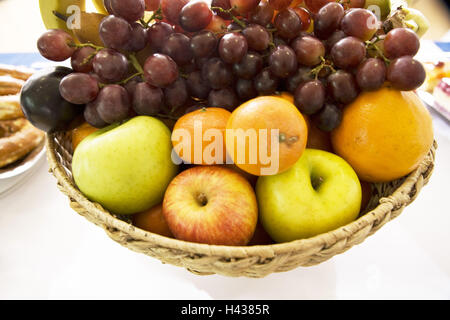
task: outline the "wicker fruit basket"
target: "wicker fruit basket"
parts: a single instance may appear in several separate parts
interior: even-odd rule
[[[47,154],[50,170],[57,179],[59,189],[69,197],[71,208],[96,225],[102,227],[113,240],[132,250],[158,259],[165,263],[183,267],[196,274],[203,275],[218,274],[235,277],[243,276],[257,278],[263,277],[275,272],[285,272],[301,266],[313,266],[325,261],[341,253],[362,242],[389,221],[395,218],[417,197],[423,186],[427,184],[433,171],[437,144],[433,145],[427,156],[416,170],[406,177],[389,183],[375,185],[371,200],[364,214],[355,221],[338,229],[309,239],[299,240],[287,243],[261,246],[235,247],[204,245],[171,239],[141,230],[130,224],[126,217],[115,216],[104,209],[98,204],[90,202],[77,188],[72,178],[71,169],[72,151],[70,135],[62,133],[46,135]]]

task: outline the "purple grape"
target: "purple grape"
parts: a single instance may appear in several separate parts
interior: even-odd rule
[[[283,38],[288,40],[293,39],[298,36],[302,29],[302,22],[300,18],[294,10],[289,8],[278,13],[275,19],[275,26],[279,35]]]
[[[300,84],[314,79],[314,78],[311,72],[312,69],[308,67],[302,67],[298,68],[295,74],[294,74],[286,80],[286,87],[288,91],[289,92],[293,94],[294,94]]]
[[[426,78],[426,73],[422,63],[414,59],[410,56],[404,56],[391,61],[387,71],[387,79],[392,85],[395,89],[403,91],[409,91],[414,90],[420,87],[424,82]]]
[[[353,75],[345,70],[339,70],[335,73],[334,73],[328,77],[328,89],[330,93],[333,98],[337,103],[348,104],[354,101],[358,97],[359,93],[358,87],[355,79]]]
[[[279,83],[279,79],[271,73],[269,69],[265,69],[262,71],[255,77],[254,82],[254,86],[257,91],[260,95],[271,95],[275,93],[277,91]]]
[[[178,78],[173,84],[164,89],[164,93],[166,105],[172,110],[175,110],[181,107],[185,104],[189,97],[186,82],[183,78]]]
[[[239,63],[248,51],[248,44],[246,38],[242,34],[234,32],[236,33],[229,33],[223,36],[219,44],[219,53],[222,60],[229,64]]]
[[[330,132],[337,128],[341,124],[343,115],[341,110],[334,104],[326,103],[325,105],[319,113],[313,117],[313,121],[317,128],[325,132]]]
[[[72,47],[70,44],[74,43],[72,36],[62,30],[59,29],[47,30],[38,40],[37,45],[40,54],[44,57],[52,61],[62,61],[66,60],[72,56],[75,51],[75,47]]]
[[[139,23],[135,22],[131,24],[132,31],[131,36],[126,46],[126,50],[128,51],[137,52],[142,50],[146,47],[148,40],[147,29],[146,29]]]
[[[221,8],[225,10],[227,10],[231,9],[231,7],[230,0],[212,0],[211,5],[212,8]],[[218,15],[224,19],[227,20],[231,20],[231,15],[218,9],[214,9],[213,11]]]
[[[81,48],[77,49],[72,56],[71,60],[71,64],[72,68],[75,72],[79,72],[88,73],[92,71],[93,71],[93,59],[96,51],[94,48],[86,46]]]
[[[219,58],[211,58],[203,65],[202,70],[202,78],[214,89],[220,89],[228,87],[232,85],[233,79],[233,74],[229,67]]]
[[[101,89],[96,99],[93,103],[97,104],[97,111],[101,119],[103,119],[106,123],[111,124],[117,122],[122,121],[128,118],[130,111],[131,104],[130,99],[128,93],[125,88],[119,85],[112,84],[114,85],[108,85]]]
[[[347,11],[341,21],[341,28],[348,36],[352,36],[358,38],[363,41],[371,40],[372,38],[380,27],[380,23],[375,15],[372,11],[365,9],[359,8],[355,8]]]
[[[357,67],[364,59],[366,56],[367,51],[364,42],[359,39],[355,37],[346,37],[336,43],[333,47],[331,51],[331,57],[334,63],[338,68],[345,69],[349,69],[353,67]]]
[[[234,74],[241,78],[249,80],[253,79],[263,68],[263,59],[261,55],[255,52],[248,52],[243,58],[240,62],[233,65],[233,70]]]
[[[276,76],[280,78],[286,78],[293,74],[297,69],[298,64],[295,52],[288,46],[280,45],[270,54],[269,59],[269,68],[272,73]]]
[[[381,59],[373,58],[369,58],[360,64],[357,70],[356,76],[357,84],[362,90],[371,91],[377,90],[382,87],[386,79],[386,75],[387,71],[386,64]]]
[[[205,30],[193,36],[190,41],[190,47],[193,54],[195,58],[207,57],[211,56],[217,47],[218,41],[216,37],[212,31]]]
[[[151,86],[144,82],[136,84],[134,91],[133,98],[133,108],[135,112],[139,115],[153,116],[159,113],[163,109],[164,105],[164,95],[162,89]]]
[[[318,38],[322,39],[326,39],[330,37],[339,27],[342,19],[344,15],[344,9],[341,4],[332,2],[333,3],[329,3],[322,7],[316,15],[314,21],[314,33]]]
[[[118,50],[126,49],[128,44],[132,36],[133,30],[129,22],[122,18],[111,15],[104,18],[100,24],[99,28],[99,32],[100,38],[106,47]]]
[[[263,51],[268,48],[270,43],[271,37],[268,31],[263,27],[257,24],[251,24],[242,31],[242,33],[245,37],[247,41],[249,50]]]
[[[191,1],[184,6],[180,12],[179,21],[180,26],[185,30],[189,32],[196,32],[202,30],[207,27],[210,23],[212,19],[213,14],[209,7],[207,3],[202,1]]]
[[[177,65],[173,59],[166,55],[160,54],[152,54],[146,61],[144,65],[144,75],[147,82],[148,83],[153,86],[163,88],[169,86],[177,80],[179,73]]]
[[[258,93],[254,87],[253,81],[251,80],[244,79],[240,79],[237,81],[236,88],[236,92],[239,98],[243,101],[247,101],[254,98],[258,96]]]
[[[84,112],[84,119],[85,119],[87,123],[96,128],[102,128],[107,126],[108,125],[100,116],[97,109],[98,104],[96,100],[94,100],[94,101],[87,104],[85,109]]]
[[[175,32],[173,26],[167,23],[163,22],[158,22],[150,26],[147,32],[148,38],[148,42],[154,50],[160,51],[164,46],[166,38],[171,34]]]
[[[261,26],[265,26],[272,22],[273,17],[275,12],[274,8],[270,5],[268,1],[261,1],[257,7],[249,14],[249,18],[250,22],[261,25]]]
[[[208,96],[211,90],[211,88],[209,84],[205,81],[203,79],[200,71],[194,71],[189,74],[186,83],[188,90],[189,94],[194,97],[196,98],[203,99],[207,99]]]
[[[93,77],[87,74],[83,73],[71,73],[62,79],[59,88],[60,93],[63,98],[67,101],[71,103],[81,105],[86,104],[94,100],[97,96],[99,92],[99,86],[97,80]]]
[[[93,60],[93,67],[94,71],[99,77],[101,81],[109,83],[118,82],[122,80],[126,77],[128,70],[128,60],[124,55],[119,52],[112,49],[101,49],[96,55]]]
[[[332,34],[331,34],[329,38],[325,40],[325,44],[327,52],[330,52],[334,45],[339,41],[347,37],[347,35],[341,30],[337,30]]]
[[[398,58],[404,56],[415,56],[418,52],[420,48],[420,40],[416,33],[410,29],[406,28],[395,28],[388,33],[385,38],[384,43],[384,51],[387,58],[392,59]]]
[[[223,108],[232,111],[238,106],[239,102],[239,101],[235,93],[232,89],[228,88],[223,88],[225,89],[213,90],[211,91],[208,98],[208,106],[210,107]]]
[[[299,85],[295,92],[294,99],[295,104],[297,107],[303,114],[310,115],[317,113],[323,106],[325,102],[326,96],[326,92],[325,88],[320,80],[312,80]]]
[[[325,47],[323,43],[318,39],[314,37],[310,36],[302,36],[304,37],[299,37],[293,41],[291,45],[296,54],[297,58],[299,64],[306,66],[314,66],[320,64],[322,60],[321,60],[325,55]]]
[[[143,18],[145,11],[145,0],[110,0],[110,6],[113,12],[117,15],[121,17],[130,22],[133,22]]]
[[[179,33],[173,33],[168,36],[165,40],[164,46],[162,49],[162,53],[170,57],[179,65],[184,65],[188,63],[193,59],[193,55],[190,46],[190,39],[186,35]]]

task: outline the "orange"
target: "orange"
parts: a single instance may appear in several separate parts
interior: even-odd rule
[[[278,97],[286,100],[293,104],[294,104],[294,97],[291,93],[283,91],[284,92],[281,92],[272,96],[277,97]]]
[[[295,164],[303,153],[306,147],[308,132],[305,119],[294,105],[285,99],[272,96],[263,96],[250,100],[243,104],[234,111],[228,121],[227,126],[226,145],[228,154],[236,165],[244,171],[257,176],[278,174],[287,170]]]
[[[308,116],[303,115],[305,119],[308,129],[308,135],[307,148],[312,149],[317,149],[326,151],[333,152],[331,143],[331,139],[330,134],[319,129],[312,123]],[[274,97],[279,97],[284,99],[288,101],[294,105],[294,98],[292,94],[288,92],[282,92]]]
[[[98,129],[90,125],[86,122],[85,122],[79,126],[72,131],[72,142],[73,152],[81,142],[83,140],[88,136],[93,133],[100,129]]]
[[[344,109],[342,124],[332,133],[332,142],[335,152],[349,162],[362,180],[369,182],[386,182],[398,179],[408,174],[418,167],[420,163],[430,150],[433,142],[433,130],[432,119],[428,111],[414,92],[401,92],[388,87],[386,87],[374,92],[364,92],[351,104]]]
[[[148,210],[137,214],[133,215],[132,220],[134,225],[139,228],[153,233],[173,238],[172,232],[171,232],[165,219],[162,212],[162,203]]]
[[[222,108],[204,108],[187,114],[181,117],[175,124],[172,135],[172,141],[175,151],[182,160],[186,163],[201,165],[209,165],[222,164],[226,163],[225,131],[227,122],[231,115],[230,112]]]

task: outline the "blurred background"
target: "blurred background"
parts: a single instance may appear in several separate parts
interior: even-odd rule
[[[0,29],[0,52],[32,52],[36,51],[35,43],[37,39],[45,29],[40,16],[38,0],[0,0],[0,19],[2,26]],[[450,31],[450,10],[445,0],[416,0],[414,6],[422,11],[432,22],[431,28],[423,39],[443,40],[443,37],[450,38],[449,29]],[[89,8],[94,11],[93,7]]]

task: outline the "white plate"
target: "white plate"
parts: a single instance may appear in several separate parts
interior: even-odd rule
[[[23,159],[17,163],[13,165],[8,167],[8,169],[0,169],[0,195],[1,195],[15,186],[26,179],[31,172],[34,167],[45,157],[45,147],[44,140],[41,144]]]

